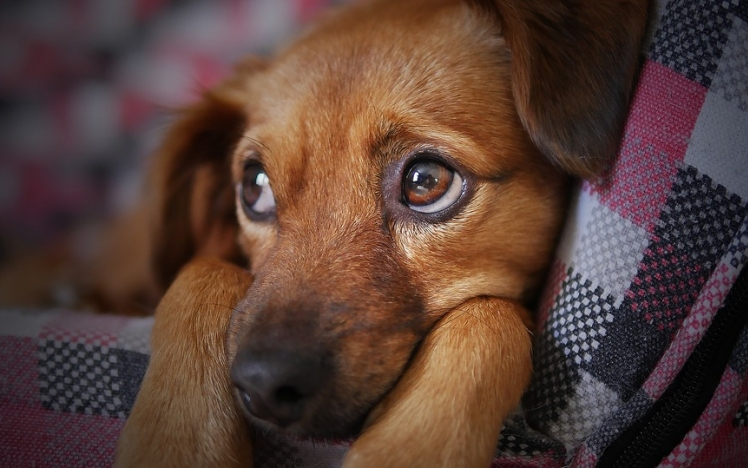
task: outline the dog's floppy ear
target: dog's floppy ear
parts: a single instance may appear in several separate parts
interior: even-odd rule
[[[234,189],[231,177],[230,161],[233,150],[240,137],[246,123],[245,106],[245,87],[249,76],[264,65],[259,59],[251,59],[238,64],[230,78],[214,88],[205,92],[197,103],[181,111],[176,121],[169,129],[155,158],[149,183],[154,197],[152,227],[152,259],[154,272],[162,287],[167,287],[184,264],[197,254],[216,256],[233,262],[242,259],[236,240],[238,228],[234,207]]]
[[[572,174],[583,177],[589,177],[599,172],[616,153],[639,61],[639,51],[645,30],[649,6],[649,0],[495,0],[492,5],[498,12],[504,38],[512,54],[512,87],[519,114],[532,139],[545,155]]]

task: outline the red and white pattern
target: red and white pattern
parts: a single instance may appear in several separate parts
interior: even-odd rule
[[[557,274],[548,285],[556,291],[553,301],[544,296],[539,315],[541,322],[535,349],[535,379],[524,401],[528,426],[565,445],[554,465],[594,466],[609,446],[630,426],[654,407],[657,400],[669,389],[722,309],[746,263],[748,218],[748,120],[745,80],[748,64],[745,58],[748,8],[745,1],[672,0],[658,8],[661,15],[632,106],[618,160],[605,178],[581,184],[558,254],[567,271],[560,288]],[[714,466],[734,466],[748,459],[748,430],[739,415],[748,395],[748,332],[742,332],[709,404],[685,437],[661,463],[665,466],[698,466],[711,458],[722,460]],[[581,361],[576,351],[580,342],[592,339]],[[597,322],[587,320],[592,308],[600,311]]]
[[[627,430],[662,401],[718,319],[724,316],[744,277],[748,251],[748,8],[746,0],[671,0],[658,6],[660,17],[634,99],[617,163],[599,180],[580,182],[539,310],[534,354],[535,376],[520,412],[505,423],[493,467],[593,467]],[[29,99],[35,106],[13,105],[12,144],[4,143],[0,187],[0,217],[18,226],[40,228],[28,219],[86,199],[98,191],[72,170],[70,180],[56,181],[49,169],[55,165],[102,161],[95,148],[116,147],[123,133],[106,129],[82,139],[73,134],[102,126],[125,126],[124,134],[140,132],[152,118],[153,96],[162,96],[165,103],[181,102],[194,83],[210,85],[246,43],[272,27],[256,18],[279,21],[282,29],[306,17],[326,1],[258,1],[182,2],[178,8],[166,2],[141,0],[126,8],[126,19],[86,34],[86,8],[97,2],[73,2],[69,16],[59,16],[61,6],[52,7],[45,29],[20,21],[0,30],[0,43],[7,51],[0,66],[0,91],[30,98],[53,76],[66,76],[71,83],[84,76],[113,76],[122,87],[92,85],[86,81],[51,99]],[[148,334],[153,321],[55,311],[31,312],[6,311],[0,315],[0,466],[109,466],[116,437],[132,404],[148,360]],[[742,329],[717,379],[711,400],[659,464],[663,466],[741,466],[748,458],[748,329]],[[262,435],[255,454],[258,467],[339,466],[349,442],[303,441]],[[74,54],[56,55],[66,33],[80,40],[93,36],[96,44],[118,44],[117,66],[107,68]],[[147,42],[122,53],[122,41],[135,24],[145,24]],[[86,113],[103,109],[118,109],[112,121],[92,122]],[[127,151],[145,155],[146,143],[132,143]],[[24,36],[36,39],[11,45],[9,38]],[[30,127],[40,134],[29,140]],[[59,204],[49,209],[49,196]]]

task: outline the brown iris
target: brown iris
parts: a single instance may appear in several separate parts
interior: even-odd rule
[[[410,207],[422,207],[434,204],[436,202],[446,194],[452,185],[455,172],[443,164],[434,160],[422,160],[416,162],[410,166],[403,181],[403,194],[404,200]]]
[[[264,173],[261,166],[256,164],[252,164],[245,169],[242,182],[242,194],[244,203],[249,207],[252,207],[258,200],[262,192],[262,186],[258,182],[258,178],[261,178]]]

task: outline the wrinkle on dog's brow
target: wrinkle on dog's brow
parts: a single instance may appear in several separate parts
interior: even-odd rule
[[[374,155],[381,155],[388,152],[392,147],[401,131],[401,125],[395,123],[389,120],[382,119],[379,123],[373,133],[369,147],[369,154]]]
[[[268,154],[273,152],[270,147],[261,141],[251,136],[245,132],[240,139],[244,141],[248,142],[263,149],[263,153]]]

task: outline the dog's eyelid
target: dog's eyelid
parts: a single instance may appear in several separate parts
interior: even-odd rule
[[[441,164],[449,168],[457,173],[464,179],[470,179],[474,178],[474,171],[464,164],[460,162],[458,158],[454,156],[455,152],[447,149],[430,145],[425,145],[412,150],[404,159],[404,166],[409,166],[418,160],[431,160]]]
[[[239,161],[242,167],[245,168],[252,164],[258,164],[264,167],[263,154],[254,149],[247,149],[242,152]]]

